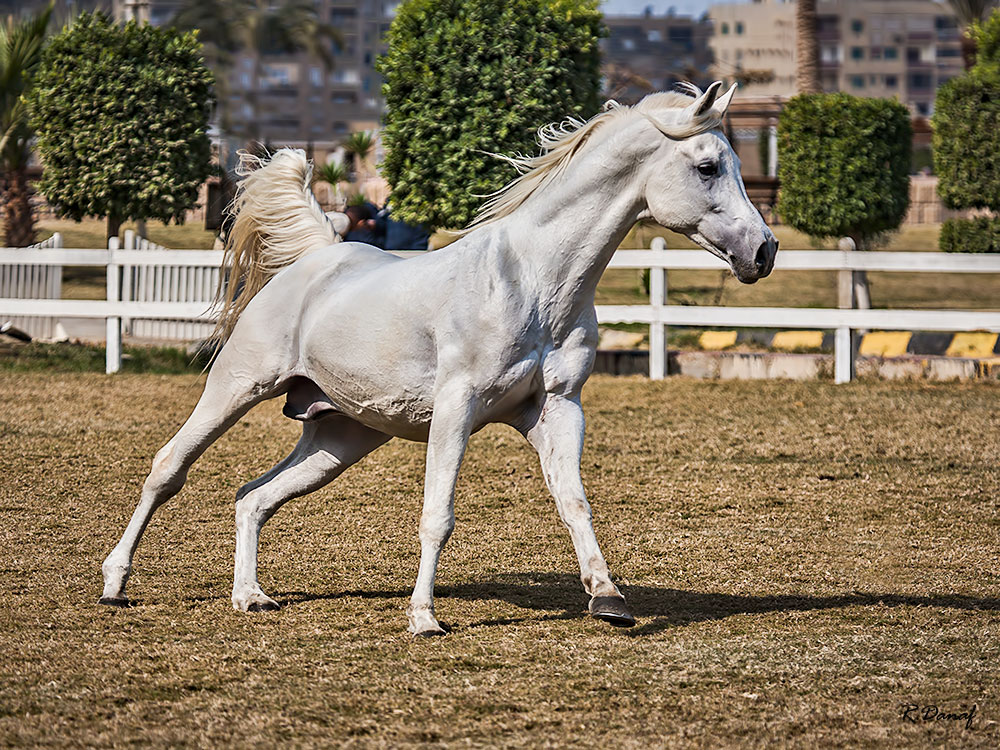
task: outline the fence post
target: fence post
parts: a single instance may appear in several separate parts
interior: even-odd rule
[[[650,304],[653,309],[655,320],[650,323],[649,344],[650,348],[649,375],[651,380],[661,380],[666,376],[668,367],[667,352],[667,326],[662,321],[662,307],[666,304],[667,294],[667,283],[666,270],[654,264],[649,268],[650,278]],[[651,244],[651,251],[666,250],[666,242],[662,237],[655,237]]]
[[[120,371],[122,346],[121,317],[109,316],[106,320],[106,373],[110,374]],[[119,246],[119,240],[116,236],[109,239],[108,247],[109,253],[107,269],[107,292],[106,296],[109,303],[118,302],[120,297],[119,274],[119,266],[115,258],[115,252]]]
[[[850,327],[841,327],[836,329],[834,342],[835,358],[835,383],[839,384],[849,382],[855,378],[855,332]],[[855,309],[855,296],[854,271],[849,269],[840,269],[838,273],[838,309]],[[846,253],[855,250],[855,243],[850,238],[846,237],[839,240],[838,247],[841,252]]]

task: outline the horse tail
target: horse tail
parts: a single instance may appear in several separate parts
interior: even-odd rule
[[[302,149],[281,148],[268,159],[241,152],[237,174],[243,175],[229,209],[232,225],[226,234],[223,264],[214,305],[220,314],[211,339],[218,345],[226,342],[244,308],[275,274],[301,257],[341,240],[311,189],[312,166]]]

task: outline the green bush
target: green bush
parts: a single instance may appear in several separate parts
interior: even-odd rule
[[[938,193],[948,207],[956,209],[981,208],[1000,210],[1000,77],[979,74],[974,72],[951,79],[938,89],[935,111],[932,120],[935,173],[939,176]]]
[[[939,177],[938,192],[946,206],[956,209],[986,208],[994,212],[1000,210],[1000,64],[1000,11],[995,11],[985,23],[975,25],[972,30],[978,45],[976,64],[968,73],[949,80],[938,89],[932,122],[935,171]],[[939,249],[950,252],[1000,252],[1000,219],[986,217],[971,220],[951,219],[943,225],[939,240]]]
[[[893,100],[861,98],[842,93],[798,95],[789,101],[779,118],[779,176],[781,188],[777,210],[783,222],[815,238],[851,236],[860,248],[869,247],[883,234],[899,227],[909,206],[909,179],[912,133],[909,113],[903,105]]]
[[[973,219],[949,219],[943,223],[939,237],[939,246],[942,251],[949,252],[991,253],[1000,252],[1000,217],[978,217]]]
[[[597,112],[600,79],[598,39],[605,32],[596,0],[409,0],[401,5],[387,35],[388,53],[377,63],[383,75],[386,110],[383,137],[387,153],[381,171],[392,187],[393,214],[399,219],[433,228],[465,226],[474,216],[485,195],[497,190],[516,176],[512,168],[489,154],[530,153],[536,151],[535,134],[538,127],[571,115],[584,118]]]
[[[32,98],[32,121],[44,167],[40,189],[61,216],[79,220],[87,216],[108,217],[108,236],[116,234],[121,221],[147,219],[182,222],[186,210],[196,205],[200,187],[211,172],[210,143],[207,134],[213,78],[201,59],[201,47],[194,33],[182,33],[131,22],[121,28],[102,13],[80,15],[74,23],[52,38],[43,56]]]

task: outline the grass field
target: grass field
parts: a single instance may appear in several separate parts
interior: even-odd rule
[[[98,607],[101,561],[123,530],[154,452],[179,425],[201,392],[196,376],[1,373],[0,583],[9,600],[0,613],[0,746],[79,746],[616,747],[704,746],[900,747],[1000,745],[1000,574],[1000,386],[706,382],[594,377],[584,393],[590,428],[583,466],[604,551],[640,623],[621,631],[587,618],[572,548],[525,443],[511,430],[491,426],[473,438],[458,488],[456,531],[442,558],[436,610],[453,631],[445,638],[415,641],[405,633],[405,605],[416,571],[423,446],[394,441],[323,491],[288,504],[263,531],[261,584],[285,606],[277,613],[241,615],[230,607],[234,490],[285,454],[299,432],[273,402],[250,413],[195,465],[186,489],[156,515],[139,550],[129,592],[138,605],[125,611]],[[911,723],[902,718],[907,703],[957,713],[976,705],[974,719]]]

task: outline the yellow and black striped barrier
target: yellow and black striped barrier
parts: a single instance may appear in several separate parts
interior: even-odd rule
[[[984,332],[940,333],[927,333],[903,331],[875,331],[864,334],[860,340],[858,352],[860,356],[894,357],[909,355],[945,356],[989,360],[995,359],[1000,366],[1000,334]],[[733,330],[711,330],[700,333],[699,345],[702,350],[717,351],[725,350],[742,342],[749,342],[775,350],[788,352],[805,351],[817,351],[832,347],[832,334],[821,331],[797,330],[771,333],[757,332],[744,333]]]

